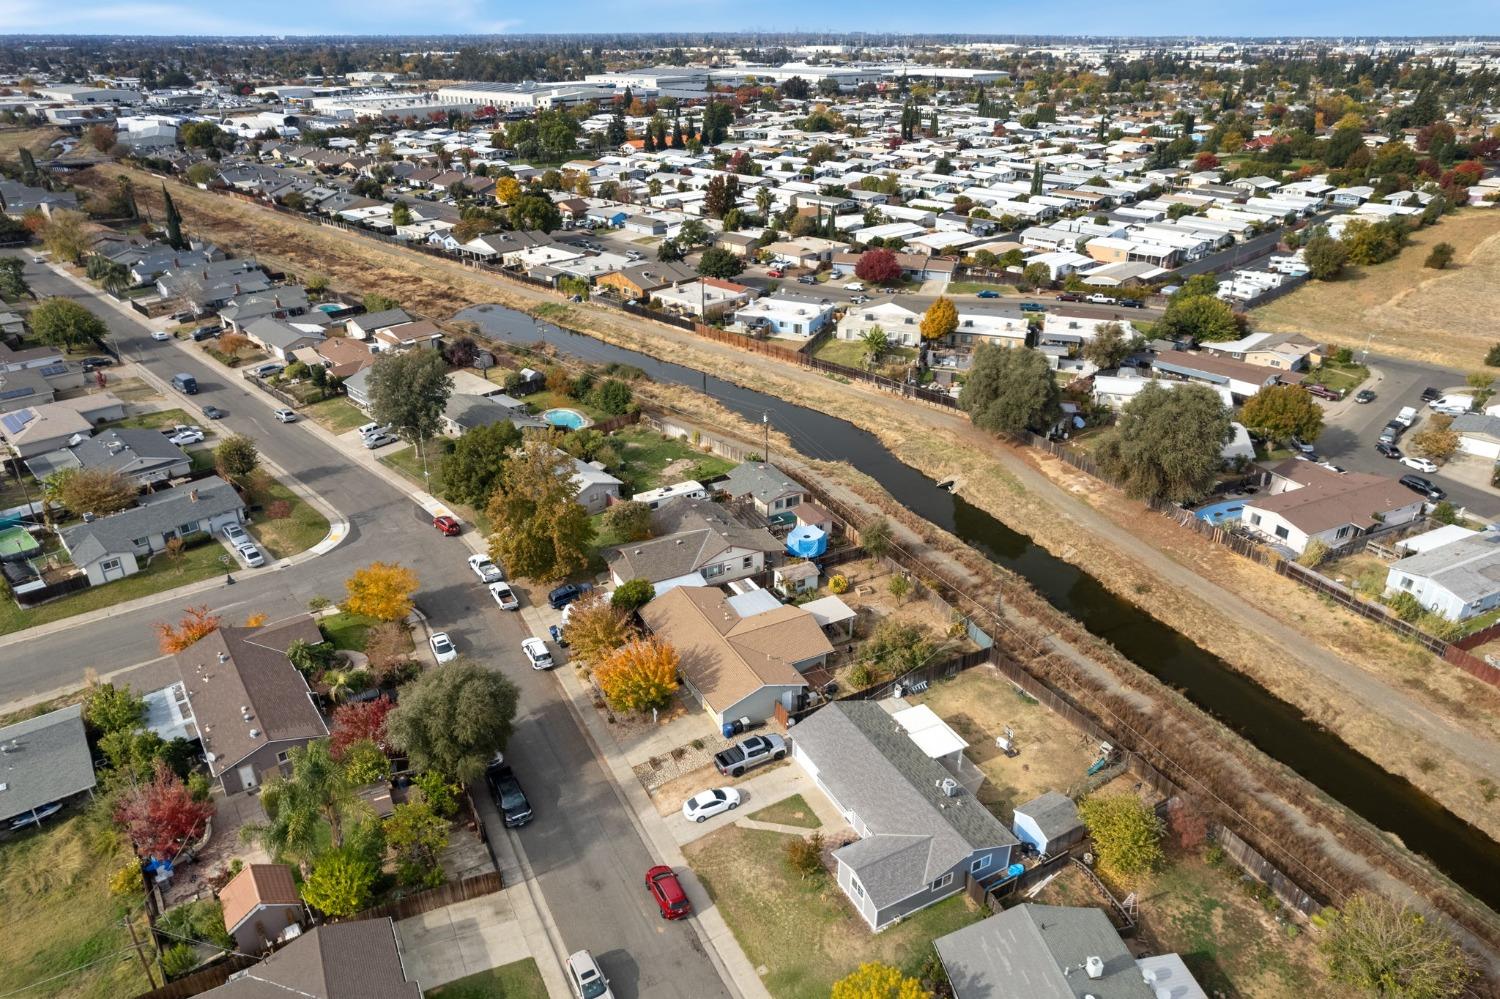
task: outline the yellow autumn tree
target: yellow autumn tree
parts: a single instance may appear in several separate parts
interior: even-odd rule
[[[399,564],[376,562],[355,572],[345,583],[348,595],[343,608],[350,613],[366,615],[381,621],[399,621],[405,619],[412,609],[412,596],[418,588],[417,578],[412,571]]]
[[[953,301],[945,296],[939,296],[926,311],[921,321],[920,330],[923,339],[929,342],[936,341],[952,334],[958,328],[958,313]]]
[[[513,203],[522,193],[521,184],[513,177],[502,177],[495,180],[494,196],[500,203],[508,205]]]
[[[564,633],[574,659],[599,664],[631,639],[633,632],[627,614],[598,594],[570,610]]]
[[[931,994],[922,988],[921,983],[916,979],[905,976],[896,968],[881,963],[869,962],[862,965],[856,970],[834,984],[829,999],[931,999]]]
[[[619,712],[639,712],[668,706],[677,688],[676,672],[680,657],[673,646],[654,637],[635,640],[619,648],[599,662],[594,671],[594,676],[610,706]]]

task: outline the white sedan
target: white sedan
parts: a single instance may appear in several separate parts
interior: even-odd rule
[[[435,632],[429,639],[430,645],[436,659],[439,664],[448,662],[456,658],[458,654],[454,645],[449,636],[446,632]]]
[[[490,594],[500,609],[510,611],[519,610],[519,601],[515,593],[508,583],[502,581],[490,584],[488,588]]]
[[[172,339],[171,333],[165,330],[153,330],[150,337],[155,341],[168,341]]]
[[[715,815],[737,808],[741,801],[740,791],[731,787],[705,790],[684,801],[682,812],[685,819],[700,823]]]
[[[1426,458],[1411,455],[1407,455],[1400,458],[1400,463],[1413,468],[1424,473],[1434,473],[1438,470],[1438,466],[1433,462]]]
[[[168,438],[168,442],[179,447],[202,442],[206,439],[203,430],[195,428],[186,428],[174,433]]]

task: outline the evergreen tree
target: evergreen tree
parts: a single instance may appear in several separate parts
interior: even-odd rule
[[[19,149],[20,162],[22,169],[21,179],[22,183],[28,186],[36,186],[38,182],[38,171],[31,151],[24,146]]]
[[[1035,196],[1043,193],[1043,177],[1041,164],[1037,163],[1034,167],[1030,187],[1030,195]]]
[[[164,184],[162,190],[164,206],[167,241],[172,248],[179,250],[186,248],[187,244],[183,237],[181,227],[181,217],[173,201]]]

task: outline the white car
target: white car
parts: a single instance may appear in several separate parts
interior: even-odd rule
[[[528,637],[522,641],[522,650],[531,666],[535,670],[550,669],[554,664],[552,657],[544,642],[540,639],[535,637]]]
[[[283,408],[275,410],[273,414],[278,421],[284,424],[294,423],[298,420],[298,416],[293,410]]]
[[[866,289],[862,282],[851,282],[843,286],[845,290],[853,292],[862,292]]]
[[[1438,466],[1430,460],[1425,458],[1410,455],[1406,455],[1399,459],[1401,464],[1405,465],[1425,473],[1434,473],[1438,470]]]
[[[430,636],[429,643],[437,662],[441,664],[455,659],[458,654],[454,645],[446,632],[436,632]]]
[[[614,999],[608,980],[589,951],[581,950],[570,955],[565,963],[569,987],[576,999]]]
[[[519,601],[515,593],[508,583],[502,581],[489,584],[488,590],[498,607],[503,610],[512,611],[519,609]]]
[[[247,568],[257,568],[263,566],[266,560],[263,554],[255,544],[247,539],[243,542],[236,545],[236,553]]]
[[[365,449],[374,450],[397,442],[397,437],[388,433],[381,433],[375,435],[364,437],[363,442]]]
[[[699,793],[686,800],[682,807],[682,813],[685,819],[700,823],[716,815],[737,808],[741,801],[740,791],[731,787],[706,790]]]
[[[468,565],[482,583],[487,584],[501,582],[505,578],[501,569],[485,554],[473,554],[467,560]]]
[[[151,338],[156,341],[168,341],[172,339],[171,333],[165,330],[154,330],[151,334]]]
[[[205,433],[199,428],[183,428],[172,433],[168,438],[168,442],[180,447],[205,441]]]
[[[233,546],[238,547],[251,541],[249,536],[242,526],[236,523],[232,523],[227,525],[222,529],[222,533],[226,540]]]

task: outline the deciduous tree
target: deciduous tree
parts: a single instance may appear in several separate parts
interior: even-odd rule
[[[1126,336],[1122,325],[1117,322],[1109,322],[1098,327],[1093,338],[1083,345],[1082,356],[1102,370],[1117,369],[1131,353],[1135,345],[1132,338]]]
[[[490,538],[489,549],[491,557],[505,565],[518,577],[541,581],[561,580],[586,568],[595,531],[587,510],[577,502],[572,479],[572,459],[556,450],[550,440],[538,438],[508,461],[486,511],[496,531]]]
[[[396,806],[392,815],[383,823],[386,842],[395,855],[397,867],[397,877],[402,885],[410,887],[435,887],[443,882],[443,870],[440,862],[442,852],[449,843],[449,823],[434,812],[430,805],[424,800],[403,803]]]
[[[1173,298],[1152,332],[1159,337],[1185,337],[1197,342],[1211,342],[1237,339],[1244,331],[1241,321],[1226,302],[1212,295],[1179,296]]]
[[[372,415],[375,420],[391,427],[408,442],[418,443],[430,439],[439,432],[444,410],[452,391],[446,363],[439,352],[432,350],[412,350],[379,354],[369,370],[368,387]]]
[[[1384,896],[1363,892],[1351,898],[1329,928],[1320,944],[1332,978],[1383,999],[1448,999],[1462,995],[1478,973],[1452,934],[1440,923]]]
[[[598,664],[593,673],[606,699],[614,710],[624,712],[638,712],[668,706],[677,688],[676,672],[680,657],[673,646],[657,638],[636,639],[619,648]]]
[[[656,594],[655,587],[647,578],[628,579],[616,588],[611,598],[612,605],[627,613],[634,612],[654,599]]]
[[[1323,426],[1323,412],[1310,393],[1297,385],[1271,385],[1262,388],[1244,404],[1240,414],[1241,422],[1248,428],[1259,431],[1276,440],[1285,440],[1293,436],[1309,441],[1315,440]]]
[[[154,779],[148,784],[128,788],[123,791],[115,809],[115,820],[124,827],[142,858],[175,859],[184,847],[202,835],[206,823],[215,811],[212,803],[196,801],[180,777],[163,761],[157,761]]]
[[[90,692],[84,711],[84,716],[91,728],[102,735],[118,731],[130,731],[143,724],[146,714],[146,705],[143,699],[125,687],[116,687],[112,682],[96,685]]]
[[[703,276],[727,280],[737,276],[744,270],[744,261],[742,257],[722,247],[711,247],[703,252],[697,268],[697,273]]]
[[[1341,276],[1348,260],[1348,251],[1342,242],[1331,237],[1326,230],[1319,228],[1308,240],[1303,248],[1304,261],[1309,269],[1309,276],[1314,279],[1326,281],[1334,280]]]
[[[392,745],[407,753],[414,768],[435,770],[453,779],[465,782],[478,778],[493,755],[504,749],[512,730],[519,696],[515,686],[506,677],[461,657],[430,670],[404,688],[401,701],[387,719],[387,731]]]
[[[90,248],[90,241],[85,226],[85,216],[77,211],[62,209],[52,212],[46,219],[41,234],[43,245],[55,260],[77,264]]]
[[[1079,804],[1079,812],[1099,855],[1101,868],[1127,883],[1156,869],[1164,859],[1160,844],[1165,827],[1151,807],[1135,794],[1123,792],[1106,795],[1092,795]]]
[[[219,628],[221,624],[221,618],[211,612],[207,605],[188,607],[176,627],[166,622],[158,622],[153,626],[158,637],[161,650],[165,654],[174,654],[187,648]]]
[[[610,506],[601,517],[601,526],[622,542],[629,542],[645,540],[651,537],[652,528],[650,507],[644,503],[633,501],[624,501]]]
[[[1438,461],[1442,461],[1451,457],[1457,451],[1459,444],[1458,434],[1451,429],[1452,418],[1441,415],[1433,415],[1422,430],[1411,438],[1408,443],[1408,450],[1416,455]]]
[[[573,657],[584,662],[598,664],[627,643],[634,634],[627,613],[599,595],[592,595],[569,612],[565,633]]]
[[[960,406],[969,414],[974,425],[996,433],[1041,429],[1059,413],[1059,392],[1045,357],[1033,350],[984,344],[975,351],[971,368],[960,395]]]
[[[411,612],[413,595],[418,587],[417,577],[411,570],[398,564],[377,561],[366,567],[356,570],[345,582],[347,597],[343,607],[351,613],[366,615],[380,621],[403,621]]]
[[[43,498],[48,504],[57,503],[78,516],[86,513],[102,516],[127,508],[133,504],[137,496],[137,487],[120,473],[110,469],[98,468],[72,468],[55,472],[43,481]]]
[[[311,873],[303,881],[300,887],[302,897],[307,904],[329,916],[340,917],[352,916],[368,906],[373,886],[378,875],[378,870],[368,857],[353,848],[345,847],[327,851],[318,857]]]
[[[483,508],[499,480],[510,453],[521,441],[521,434],[511,422],[500,422],[474,427],[466,431],[446,457],[443,466],[444,497],[452,502]]]
[[[220,474],[229,479],[242,481],[259,466],[259,452],[255,441],[247,436],[240,434],[231,434],[215,447],[214,452],[215,465]]]
[[[330,740],[330,753],[333,759],[340,760],[348,748],[358,742],[369,741],[385,750],[389,745],[386,729],[387,717],[396,704],[391,699],[383,697],[342,705],[335,709]]]
[[[1122,409],[1116,430],[1095,455],[1102,468],[1121,481],[1126,492],[1136,499],[1166,499],[1183,502],[1198,498],[1209,489],[1222,466],[1222,446],[1231,438],[1230,413],[1213,390],[1204,385],[1182,385],[1170,390],[1151,383]]]
[[[108,333],[105,323],[82,305],[65,298],[53,297],[42,302],[29,314],[29,322],[34,333],[42,342],[67,349],[74,349],[86,346],[103,339]]]
[[[928,342],[940,340],[952,334],[958,327],[958,312],[952,300],[945,296],[940,295],[925,312],[920,324],[920,331],[923,339]]]
[[[862,280],[878,284],[891,284],[901,279],[902,269],[894,253],[885,249],[874,249],[863,252],[856,264],[855,270],[856,276]]]
[[[924,990],[917,979],[908,977],[895,967],[875,962],[860,964],[858,969],[833,984],[829,999],[931,999],[931,994]]]
[[[31,295],[31,289],[24,276],[24,263],[20,257],[0,257],[0,296],[11,301],[16,301]],[[5,232],[5,223],[0,223],[0,241],[7,241],[11,238],[21,238],[25,236],[24,231],[18,234]]]

